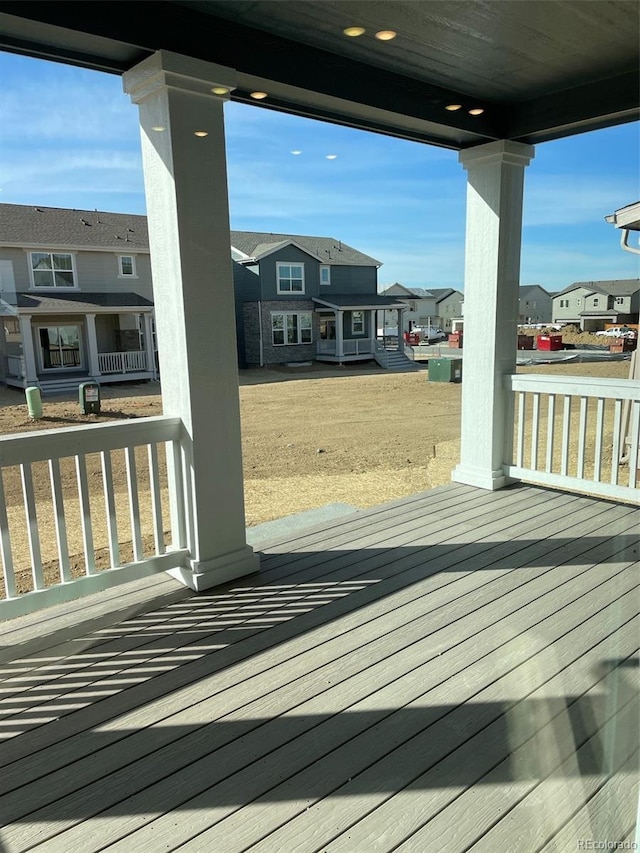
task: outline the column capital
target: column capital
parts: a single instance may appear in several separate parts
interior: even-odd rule
[[[499,140],[463,150],[459,152],[459,161],[464,168],[468,170],[477,165],[490,165],[505,164],[526,167],[536,155],[534,146],[509,140]]]
[[[125,93],[129,94],[134,103],[139,103],[160,89],[169,87],[205,97],[228,101],[231,91],[237,87],[237,75],[235,70],[227,67],[164,50],[159,50],[123,74],[123,88]]]

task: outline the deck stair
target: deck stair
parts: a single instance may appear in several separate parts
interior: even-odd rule
[[[415,369],[419,369],[418,365],[403,352],[396,350],[389,350],[378,347],[374,354],[376,362],[383,368],[389,370],[403,371]]]

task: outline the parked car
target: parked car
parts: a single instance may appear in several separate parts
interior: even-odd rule
[[[420,335],[421,339],[425,342],[436,342],[446,340],[448,335],[439,328],[423,326],[414,326],[411,331]]]
[[[596,336],[603,336],[617,338],[623,338],[634,339],[638,336],[636,330],[630,328],[625,326],[619,327],[612,327],[608,329],[595,332]]]

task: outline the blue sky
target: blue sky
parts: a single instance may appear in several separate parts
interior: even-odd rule
[[[231,223],[234,229],[322,235],[338,238],[384,262],[378,277],[381,285],[398,281],[410,287],[463,287],[466,177],[455,152],[276,113],[267,109],[230,103],[225,106]],[[0,202],[136,213],[145,212],[137,110],[123,93],[119,77],[0,52]],[[635,123],[539,145],[526,177],[521,283],[558,290],[577,280],[638,277],[640,256],[621,251],[617,234],[603,216],[640,198],[640,126]]]

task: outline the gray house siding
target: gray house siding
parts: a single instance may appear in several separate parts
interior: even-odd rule
[[[113,252],[76,251],[61,249],[59,251],[73,256],[75,284],[79,290],[89,292],[102,292],[107,291],[112,293],[133,292],[148,299],[153,300],[150,256],[146,254],[137,254],[133,251],[129,252],[123,249],[122,255],[130,255],[135,258],[136,276],[118,276],[118,255]],[[0,260],[8,260],[12,263],[16,292],[26,292],[32,289],[30,273],[30,252],[35,251],[54,251],[43,245],[40,249],[0,248]],[[47,292],[48,288],[38,288],[42,292]],[[49,292],[57,292],[53,287]]]
[[[259,264],[262,300],[298,300],[302,297],[310,298],[319,295],[319,269],[320,263],[306,253],[294,246],[288,246],[281,249],[260,260]],[[297,292],[291,293],[278,293],[277,288],[277,263],[304,264],[304,293]],[[330,288],[322,288],[327,291]]]
[[[248,320],[244,310],[246,303],[256,304],[260,297],[260,280],[256,272],[237,263],[232,261],[233,272],[238,365],[242,369],[249,364],[259,364],[259,328],[255,311],[251,315],[254,320]],[[256,338],[250,344],[252,360],[247,359],[247,335]],[[257,347],[258,352],[252,352]]]
[[[330,293],[351,294],[377,294],[377,267],[344,266],[330,265],[330,272],[331,285],[327,286],[320,286],[318,295],[322,298],[323,294],[330,298]]]

